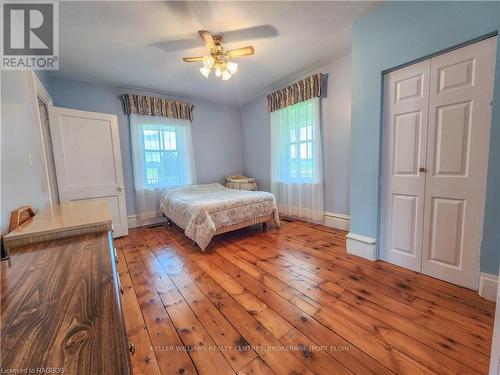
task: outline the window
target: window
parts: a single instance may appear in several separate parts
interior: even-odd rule
[[[298,130],[293,127],[290,131],[290,140],[289,147],[290,151],[289,176],[292,179],[313,179],[313,145],[314,141],[312,124],[303,123]]]
[[[150,186],[170,186],[181,185],[183,173],[175,169],[183,163],[179,161],[179,154],[177,150],[177,134],[175,128],[166,126],[162,129],[155,128],[155,126],[144,124],[138,124],[142,129],[144,145],[145,168],[144,175],[145,185]],[[166,168],[168,166],[171,168]]]
[[[180,120],[161,117],[131,115],[131,128],[134,164],[134,180],[136,190],[151,189],[159,189],[168,187],[185,185],[194,183],[194,172],[191,145],[190,122],[186,120]]]
[[[317,141],[317,132],[319,128],[315,123],[315,103],[313,99],[305,102],[298,103],[272,113],[272,134],[273,141],[276,147],[275,163],[278,181],[287,182],[313,182],[319,180],[318,165],[318,160],[320,156],[318,154],[319,144]]]
[[[271,113],[271,192],[275,195],[280,212],[286,215],[294,216],[308,220],[319,221],[323,219],[324,212],[323,199],[322,164],[319,98],[315,98],[289,106]]]

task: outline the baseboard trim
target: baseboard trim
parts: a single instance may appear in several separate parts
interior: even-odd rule
[[[497,295],[498,281],[499,277],[497,275],[482,273],[480,275],[478,292],[480,296],[491,301],[496,301]]]
[[[351,232],[347,234],[347,253],[365,258],[366,259],[373,261],[377,259],[376,250],[376,239],[369,237],[357,234]]]
[[[325,212],[324,215],[324,225],[330,227],[347,231],[351,230],[350,229],[350,216],[348,215],[329,212]]]
[[[142,220],[138,217],[139,216],[135,214],[133,215],[128,215],[127,220],[129,229],[134,228],[151,225],[158,224],[166,221],[166,219],[162,217],[156,217],[149,219]]]

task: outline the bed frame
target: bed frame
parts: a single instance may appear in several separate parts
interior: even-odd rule
[[[214,235],[217,235],[233,231],[254,225],[263,224],[263,230],[265,231],[267,228],[267,222],[271,221],[273,222],[275,221],[274,217],[274,213],[270,213],[272,214],[257,217],[234,224],[230,225],[223,226],[217,229]],[[177,225],[183,229],[182,227],[173,220],[169,218],[163,214],[166,219],[166,223],[170,226],[173,221]],[[196,245],[196,241],[193,241],[193,244]]]
[[[225,226],[218,228],[215,234],[216,235],[236,230],[244,228],[250,226],[263,223],[263,229],[266,230],[268,221],[274,221],[274,213],[273,213],[265,216],[261,216],[244,221],[236,224],[230,225]]]

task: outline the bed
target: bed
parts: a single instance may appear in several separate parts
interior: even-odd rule
[[[268,192],[235,190],[227,188],[218,183],[212,184],[192,185],[167,189],[162,196],[160,208],[165,217],[176,224],[184,230],[186,236],[194,241],[204,251],[214,235],[223,233],[262,223],[274,222],[278,228],[280,224],[276,202],[274,195]]]

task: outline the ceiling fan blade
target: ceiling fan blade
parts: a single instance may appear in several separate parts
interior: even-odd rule
[[[239,48],[231,50],[226,52],[227,57],[232,58],[236,57],[252,55],[254,54],[254,50],[253,46],[247,46],[245,47]]]
[[[182,59],[186,62],[199,62],[203,60],[203,57],[185,57]]]
[[[278,36],[278,30],[274,26],[268,25],[259,25],[261,26],[256,26],[245,28],[232,30],[221,32],[222,37],[226,43],[231,43],[244,41],[248,41],[258,39],[263,39],[270,38]]]
[[[215,43],[213,38],[210,32],[205,30],[200,30],[199,33],[200,36],[208,49],[211,51],[214,49],[215,49]]]

